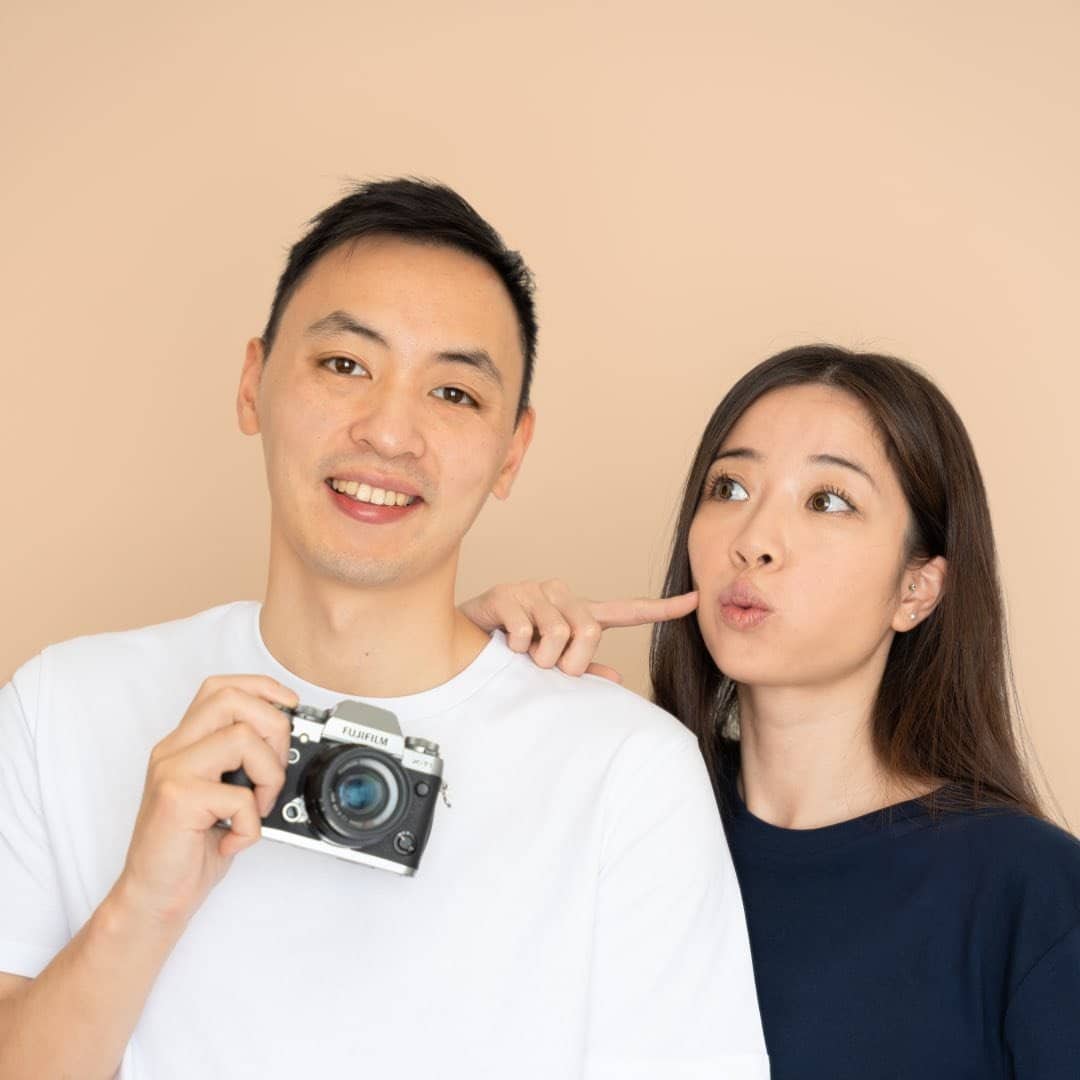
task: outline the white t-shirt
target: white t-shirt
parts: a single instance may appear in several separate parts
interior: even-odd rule
[[[265,839],[240,854],[194,917],[158,977],[123,1058],[121,1080],[194,1080],[352,1076],[588,1080],[764,1078],[768,1073],[740,894],[705,770],[693,737],[671,717],[634,694],[598,678],[571,679],[512,652],[498,632],[469,667],[441,687],[403,698],[364,699],[397,713],[403,732],[440,743],[450,805],[439,804],[420,869],[411,878]],[[266,673],[295,690],[304,704],[325,708],[348,696],[307,683],[277,663],[260,638],[258,603],[239,601],[156,627],[85,637],[50,647],[20,668],[0,693],[0,971],[35,977],[90,916],[122,871],[153,745],[176,726],[204,678],[216,674]]]

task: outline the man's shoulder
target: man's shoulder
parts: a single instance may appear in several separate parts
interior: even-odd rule
[[[50,645],[45,651],[52,659],[62,663],[78,663],[88,657],[96,660],[149,650],[168,649],[182,644],[203,642],[231,632],[234,625],[257,605],[252,601],[236,601],[215,606],[193,614],[143,626],[83,635]]]
[[[150,625],[83,635],[49,645],[15,672],[12,681],[21,690],[29,683],[46,682],[90,686],[117,679],[133,680],[176,665],[177,661],[193,661],[204,652],[218,648],[222,638],[234,636],[257,605],[251,601],[239,601],[215,606],[190,615]]]
[[[646,744],[695,742],[694,737],[674,716],[638,694],[608,679],[593,675],[571,676],[557,669],[541,669],[526,655],[513,654],[503,671],[503,679],[511,685],[516,707],[542,715],[544,724],[556,728],[566,727],[576,732],[588,731],[620,741],[632,736]]]

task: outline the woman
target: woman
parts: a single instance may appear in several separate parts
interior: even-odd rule
[[[743,376],[714,411],[689,472],[664,591],[698,615],[657,625],[650,655],[655,700],[695,731],[714,778],[744,898],[766,1039],[776,1080],[1080,1078],[1080,843],[1044,818],[1018,748],[1002,603],[986,496],[968,435],[951,405],[925,377],[896,359],[816,345],[780,353]],[[531,649],[543,664],[565,652],[564,669],[581,672],[595,650],[597,630],[628,612],[579,602],[563,589],[496,589],[466,606],[481,625],[505,625],[516,648],[531,647],[520,632],[526,620],[548,631]]]

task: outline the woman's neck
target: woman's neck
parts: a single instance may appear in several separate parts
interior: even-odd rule
[[[741,758],[740,791],[750,813],[771,824],[790,829],[809,829],[835,824],[929,792],[934,785],[919,785],[891,775],[878,760],[872,741],[872,708],[879,680],[855,677],[826,687],[739,687]]]

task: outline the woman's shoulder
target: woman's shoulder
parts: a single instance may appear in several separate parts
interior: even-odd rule
[[[1080,872],[1080,839],[1056,823],[1014,807],[991,805],[945,805],[931,810],[931,818],[947,830],[956,830],[975,849],[1000,858],[1006,853],[1014,855],[1022,862],[1040,866],[1050,863]]]
[[[985,806],[944,812],[931,818],[940,836],[956,845],[957,870],[967,875],[987,902],[994,893],[1012,918],[1027,922],[1033,919],[1048,928],[1055,925],[1061,932],[1080,921],[1080,839],[1053,822],[1015,808]]]
[[[975,888],[985,927],[992,928],[993,939],[1008,943],[1009,956],[1008,983],[1010,1000],[1025,983],[1036,988],[1048,978],[1052,984],[1055,966],[1064,961],[1074,970],[1068,993],[1075,994],[1075,957],[1080,944],[1080,840],[1056,823],[1016,809],[983,808],[960,813],[952,824],[944,823],[943,830],[956,829],[970,852],[964,870]]]

